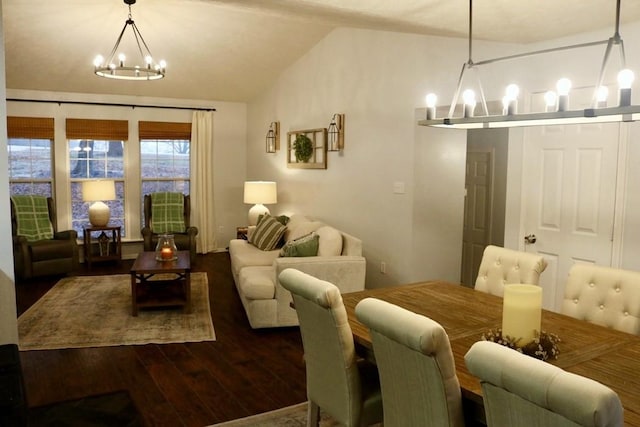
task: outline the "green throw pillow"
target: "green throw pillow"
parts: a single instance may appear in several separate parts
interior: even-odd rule
[[[317,256],[319,245],[319,236],[315,233],[311,233],[307,235],[286,243],[281,250],[279,255],[282,257],[302,257]]]
[[[262,250],[267,251],[275,249],[278,243],[282,237],[286,229],[286,226],[282,225],[276,218],[266,214],[258,223],[251,237],[251,243],[258,248]]]
[[[151,226],[153,233],[159,234],[176,232],[181,233],[185,232],[186,227],[184,220],[184,194],[175,192],[158,192],[151,194]]]
[[[16,219],[17,230],[17,234],[25,237],[29,241],[35,241],[53,238],[53,227],[49,218],[49,211],[46,197],[42,196],[21,195],[11,196],[11,201],[13,205]]]

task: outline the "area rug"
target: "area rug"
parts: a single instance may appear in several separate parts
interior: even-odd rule
[[[209,427],[302,427],[306,427],[307,411],[307,401],[299,404],[294,405],[272,411],[213,425]],[[320,427],[332,427],[340,425],[335,421],[321,412],[321,418]]]
[[[137,317],[132,317],[130,276],[126,274],[101,276],[79,276],[63,278],[39,300],[18,318],[19,350],[39,350],[145,344],[159,344],[181,342],[215,341],[215,335],[210,310],[208,286],[206,273],[191,273],[191,313],[184,313],[181,308],[141,309]]]
[[[79,399],[50,404],[45,406],[29,408],[27,425],[31,427],[58,427],[62,426],[103,427],[111,426],[128,427],[142,427],[145,423],[126,390],[99,395],[86,397]]]

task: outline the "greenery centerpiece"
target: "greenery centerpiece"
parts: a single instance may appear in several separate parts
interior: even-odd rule
[[[313,152],[313,144],[310,138],[303,134],[298,134],[293,144],[294,153],[297,161],[300,162],[308,162],[312,156]]]
[[[558,344],[562,340],[555,334],[543,331],[535,331],[534,341],[523,345],[520,344],[521,338],[515,339],[507,335],[503,335],[501,327],[494,330],[492,329],[482,335],[483,340],[495,342],[532,357],[545,361],[549,359],[557,359],[559,352]]]

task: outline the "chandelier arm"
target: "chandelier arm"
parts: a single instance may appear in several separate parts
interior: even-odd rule
[[[475,73],[478,84],[480,95],[481,104],[482,104],[484,111],[484,113],[487,117],[489,114],[486,99],[483,88],[479,73],[479,69],[477,67],[473,68],[473,69]]]
[[[132,20],[132,26],[134,30],[134,33],[140,54],[142,55],[143,61],[145,56],[139,42],[142,41],[142,44],[146,50],[147,54],[152,57],[154,56],[152,54],[142,35],[136,25]]]
[[[125,22],[125,24],[120,33],[112,50],[108,57],[108,58],[105,63],[108,66],[112,61],[116,53],[123,36],[127,27],[128,23],[129,22]]]
[[[469,15],[468,38],[468,62],[472,64],[473,63],[472,58],[473,48],[472,43],[473,39],[472,35],[473,23],[473,0],[469,0]]]
[[[448,115],[448,118],[452,118],[455,110],[455,107],[459,98],[460,92],[462,85],[466,69],[472,65],[468,63],[464,63],[458,80],[457,87],[454,94],[450,107]]]
[[[579,48],[590,47],[604,44],[608,43],[608,39],[605,40],[602,40],[571,45],[561,46],[545,49],[540,50],[521,53],[517,54],[494,58],[489,59],[476,62],[475,61],[475,65],[486,65],[499,62],[531,56],[556,52],[566,50],[570,50]]]

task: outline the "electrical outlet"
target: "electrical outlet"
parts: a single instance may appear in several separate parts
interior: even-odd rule
[[[386,264],[383,260],[380,265],[380,271],[382,274],[386,274]]]

